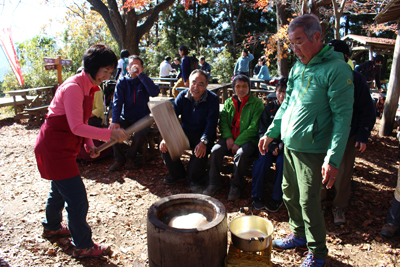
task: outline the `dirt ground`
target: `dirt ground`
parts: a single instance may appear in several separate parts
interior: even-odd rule
[[[189,193],[187,182],[181,182],[173,186],[164,186],[161,182],[167,171],[157,151],[153,151],[154,155],[146,164],[129,171],[109,172],[108,168],[113,161],[112,156],[90,163],[79,163],[82,177],[87,189],[90,206],[87,219],[92,228],[94,242],[112,244],[113,256],[99,259],[75,259],[71,257],[72,249],[69,238],[59,238],[43,239],[41,221],[44,217],[44,210],[50,182],[40,178],[33,151],[34,144],[39,128],[29,126],[25,123],[15,123],[10,119],[0,120],[0,254],[0,266],[148,266],[146,223],[148,208],[162,197],[180,193]],[[380,235],[381,227],[385,224],[387,212],[392,200],[397,177],[398,159],[398,142],[394,132],[392,136],[382,138],[377,136],[378,120],[366,152],[357,156],[354,177],[354,193],[346,213],[348,223],[343,227],[334,227],[331,209],[331,202],[328,201],[325,218],[327,230],[327,244],[330,251],[326,266],[400,266],[400,257],[399,236],[389,240]],[[240,200],[233,202],[226,201],[229,188],[229,174],[224,174],[224,188],[215,197],[225,205],[227,211],[228,223],[234,218],[243,215],[239,211],[239,207],[251,205],[250,198],[251,183],[249,178]],[[283,207],[276,213],[259,212],[255,214],[273,221],[275,228],[274,237],[279,238],[289,233],[287,210]],[[272,266],[299,266],[305,257],[295,251],[279,252],[272,251]],[[266,187],[265,200],[268,200],[271,184]],[[227,171],[231,162],[227,161]]]

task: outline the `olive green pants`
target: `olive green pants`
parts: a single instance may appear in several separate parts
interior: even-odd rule
[[[289,217],[289,222],[291,229],[296,236],[305,237],[307,241],[307,246],[309,250],[316,258],[325,259],[328,253],[326,245],[326,231],[324,219],[321,206],[321,196],[322,176],[321,172],[325,154],[321,153],[303,153],[290,150],[285,147],[284,156],[284,164],[282,189],[283,191],[283,199],[288,211]]]

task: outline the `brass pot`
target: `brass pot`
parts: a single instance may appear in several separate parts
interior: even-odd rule
[[[251,252],[255,252],[265,250],[270,244],[272,239],[273,227],[272,223],[268,220],[264,218],[257,216],[243,216],[236,218],[230,222],[229,227],[231,234],[231,238],[233,243],[235,247],[244,251]]]

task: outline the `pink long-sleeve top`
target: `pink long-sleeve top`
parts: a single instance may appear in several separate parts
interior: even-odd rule
[[[92,139],[103,140],[110,141],[111,134],[111,130],[90,126],[83,122],[83,106],[84,96],[89,95],[91,90],[94,86],[91,82],[87,74],[83,70],[81,73],[69,78],[57,89],[54,97],[48,109],[47,117],[63,115],[65,114],[70,128],[74,135],[85,137],[85,143],[86,149],[90,146],[94,146]]]

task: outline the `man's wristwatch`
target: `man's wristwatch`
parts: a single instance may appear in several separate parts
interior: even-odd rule
[[[208,143],[208,142],[207,138],[201,138],[200,141],[205,145],[209,144]]]

